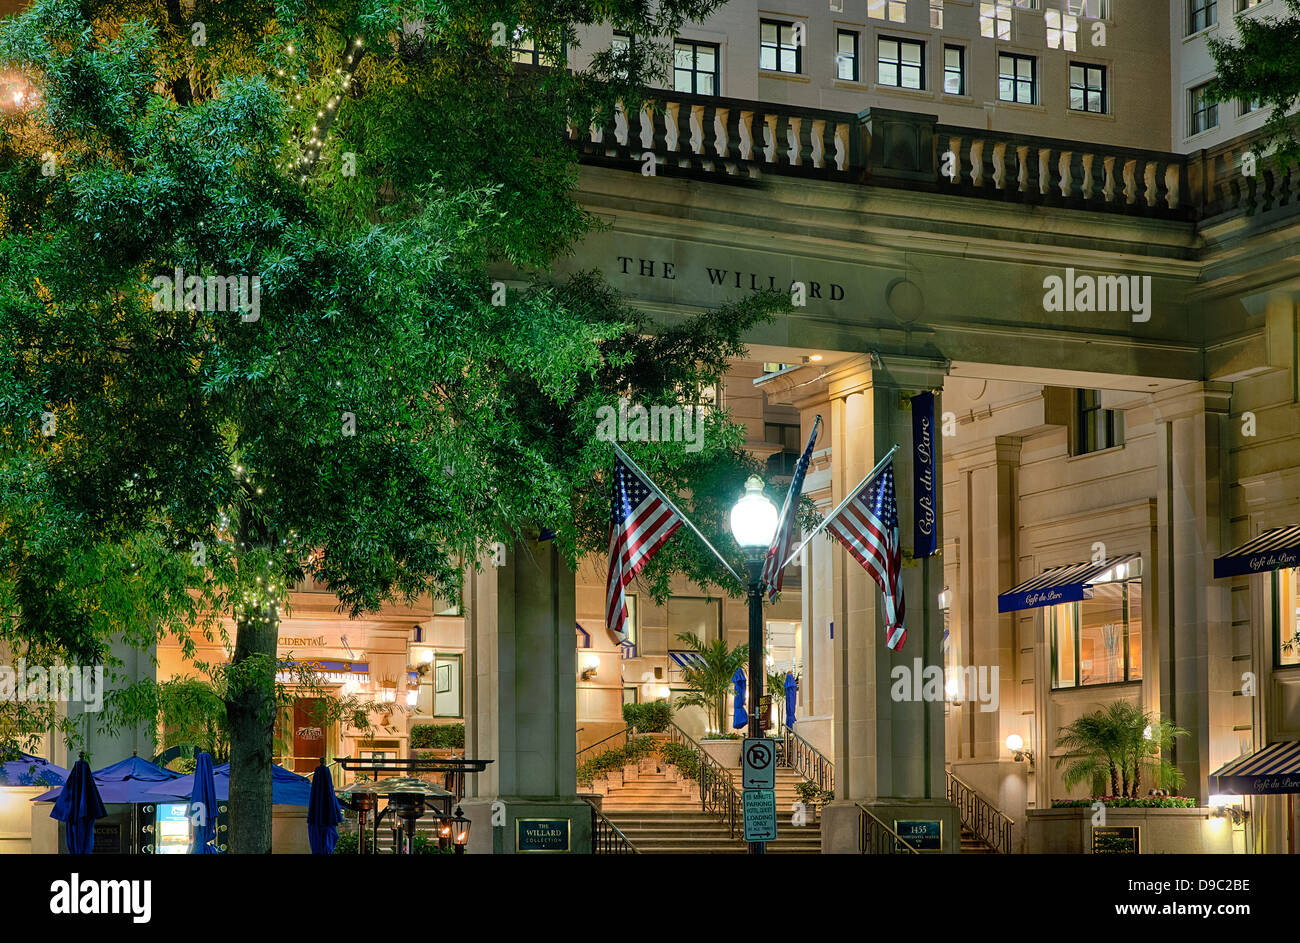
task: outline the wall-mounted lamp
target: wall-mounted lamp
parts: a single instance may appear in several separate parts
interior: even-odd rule
[[[582,681],[589,681],[596,677],[600,664],[600,660],[598,656],[594,654],[589,654],[584,657],[582,665],[583,669],[580,676]]]
[[[945,683],[945,695],[948,702],[955,704],[960,700],[961,692],[961,687],[960,680],[956,677],[950,677]]]
[[[1234,826],[1240,826],[1250,819],[1250,811],[1243,808],[1243,797],[1236,795],[1226,795],[1220,794],[1210,796],[1209,803],[1214,817],[1229,819]]]
[[[1008,750],[1012,752],[1015,762],[1027,761],[1032,771],[1034,764],[1034,759],[1032,751],[1025,748],[1023,738],[1018,734],[1012,733],[1006,739],[1005,744]]]
[[[952,597],[951,590],[945,587],[945,588],[942,592],[938,594],[938,608],[941,610],[948,610],[951,606],[951,599]]]

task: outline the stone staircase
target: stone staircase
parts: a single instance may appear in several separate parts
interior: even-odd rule
[[[700,801],[664,769],[659,769],[625,777],[622,786],[611,786],[601,805],[602,811],[626,836],[636,849],[644,854],[744,854],[748,848],[738,833],[733,839],[721,817],[701,810]],[[790,825],[791,806],[797,797],[793,789],[800,777],[791,770],[779,770],[777,778],[778,840],[767,845],[767,853],[820,853],[820,828],[816,820],[803,827]],[[733,775],[739,782],[739,770],[732,770]]]
[[[962,824],[959,850],[961,854],[981,854],[994,855],[995,851],[977,837],[973,831]]]

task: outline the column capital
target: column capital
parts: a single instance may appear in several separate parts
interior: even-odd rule
[[[1199,381],[1178,386],[1152,395],[1156,421],[1162,423],[1204,414],[1225,415],[1230,412],[1232,384],[1220,381]]]
[[[1021,437],[998,436],[961,451],[949,450],[948,455],[955,462],[960,473],[999,464],[1019,465],[1022,442]]]
[[[869,353],[857,356],[827,369],[825,376],[828,395],[832,398],[840,398],[877,387],[904,390],[912,389],[919,390],[941,388],[950,368],[950,362],[942,359]]]

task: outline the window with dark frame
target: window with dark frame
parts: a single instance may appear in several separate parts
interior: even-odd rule
[[[1036,57],[1011,53],[999,53],[999,97],[1001,101],[1025,104],[1038,104],[1038,97]]]
[[[1104,66],[1075,62],[1070,62],[1070,106],[1071,110],[1100,114],[1104,114],[1108,112],[1106,70]]]
[[[1188,30],[1189,35],[1205,29],[1217,23],[1217,0],[1188,0],[1189,17]]]
[[[1218,104],[1212,101],[1207,93],[1208,82],[1189,90],[1189,136],[1194,135],[1218,126]]]
[[[801,428],[798,424],[764,423],[765,442],[772,444],[778,444],[782,447],[781,451],[770,456],[767,461],[768,474],[775,477],[789,477],[793,475],[794,468],[801,454]]]
[[[765,19],[760,21],[760,69],[795,74],[802,73],[802,49],[797,39],[795,23]]]
[[[878,84],[907,89],[921,90],[925,88],[924,54],[925,46],[924,42],[885,37],[878,37]]]
[[[1124,564],[1124,577],[1117,576],[1118,568],[1103,577],[1107,581],[1090,584],[1091,596],[1083,601],[1047,607],[1046,622],[1051,649],[1051,686],[1054,690],[1139,681],[1143,678],[1142,637],[1142,596],[1141,559]]]
[[[1123,417],[1121,412],[1102,408],[1100,390],[1079,389],[1075,391],[1074,455],[1082,455],[1124,445]]]
[[[513,62],[529,65],[555,67],[567,63],[567,48],[562,44],[557,48],[544,45],[539,48],[534,39],[522,25],[513,32],[511,51]]]
[[[944,45],[944,93],[955,95],[966,95],[966,88],[965,47],[953,45]]]
[[[851,30],[839,29],[837,33],[836,66],[836,75],[839,80],[856,82],[860,81],[859,36],[858,32]]]
[[[679,39],[674,42],[674,91],[706,95],[719,95],[718,70],[719,48],[717,44]]]
[[[1280,668],[1300,665],[1300,568],[1284,568],[1274,571],[1273,590],[1273,616],[1275,651],[1274,666]]]
[[[633,36],[629,33],[622,31],[614,31],[611,46],[611,51],[620,55],[625,55],[630,52],[634,41]],[[617,71],[617,77],[627,79],[627,70],[621,69]]]

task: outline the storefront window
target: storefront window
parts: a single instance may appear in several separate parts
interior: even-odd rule
[[[1289,568],[1276,571],[1275,615],[1274,622],[1276,629],[1276,661],[1279,666],[1300,665],[1300,568]]]
[[[1049,608],[1047,616],[1052,648],[1052,683],[1054,688],[1070,688],[1141,680],[1142,676],[1142,582],[1140,576],[1140,559],[1117,567],[1089,586],[1090,598]]]
[[[462,654],[438,653],[435,657],[433,677],[434,699],[434,717],[463,717],[462,694]]]

